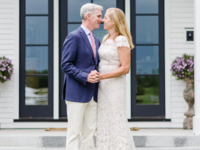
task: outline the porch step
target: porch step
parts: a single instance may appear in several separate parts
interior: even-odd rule
[[[3,147],[22,147],[20,148],[27,147],[39,147],[44,148],[48,147],[52,148],[57,147],[61,148],[65,147],[66,143],[66,137],[64,136],[36,136],[32,135],[28,136],[1,136],[0,134],[0,148]],[[133,137],[136,147],[199,147],[199,150],[200,150],[200,136],[133,136]]]
[[[44,129],[14,129],[12,130],[4,129],[0,131],[0,150],[27,150],[36,150],[34,149],[43,150],[65,150],[66,140],[66,131],[44,131]],[[138,131],[132,131],[133,139],[138,150],[200,150],[200,136],[195,136],[192,132],[192,130],[172,129],[141,129]]]
[[[136,148],[136,150],[200,150],[200,147],[154,147],[146,148],[148,147],[144,148]]]
[[[200,147],[149,147],[143,148],[137,147],[136,150],[200,150]],[[21,148],[23,147],[18,148],[14,147],[0,147],[0,150],[67,150],[64,148],[58,148],[60,147],[54,148],[42,148],[36,147],[38,148],[34,147],[36,148],[25,147]]]

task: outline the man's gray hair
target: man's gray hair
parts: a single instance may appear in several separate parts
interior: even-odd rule
[[[91,14],[92,15],[96,9],[103,10],[103,7],[99,5],[92,3],[87,3],[83,5],[80,10],[80,15],[83,21],[84,20],[85,20],[87,14]]]

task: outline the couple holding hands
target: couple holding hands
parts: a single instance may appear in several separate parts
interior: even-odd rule
[[[96,132],[96,150],[135,150],[135,146],[128,124],[126,116],[126,81],[125,74],[129,73],[130,65],[130,50],[134,48],[131,35],[127,25],[123,11],[117,8],[108,8],[103,19],[101,11],[104,7],[91,3],[87,3],[81,7],[80,13],[82,20],[82,25],[77,29],[68,34],[63,45],[61,67],[65,74],[63,89],[63,98],[67,105],[68,126],[67,135],[67,140],[66,144],[67,150],[79,150],[79,134],[81,137],[81,150],[95,150],[94,138]],[[99,28],[102,21],[104,24],[104,29],[108,31],[108,34],[104,36],[102,43],[101,44],[99,39],[92,35],[92,31]]]

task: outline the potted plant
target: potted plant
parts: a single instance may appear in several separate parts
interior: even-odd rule
[[[11,60],[10,60],[4,56],[2,57],[0,57],[0,82],[3,83],[11,79],[11,77],[13,73],[13,64],[11,62]]]
[[[183,114],[187,117],[185,118],[183,125],[184,129],[192,129],[193,127],[193,116],[195,115],[194,110],[194,56],[189,55],[185,54],[181,57],[177,57],[173,62],[171,66],[172,75],[176,77],[177,80],[182,80],[186,82],[186,87],[183,92],[183,96],[186,101],[187,102],[189,107],[188,111]]]

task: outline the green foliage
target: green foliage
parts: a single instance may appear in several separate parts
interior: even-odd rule
[[[3,83],[8,80],[10,80],[13,73],[13,64],[11,62],[11,60],[10,60],[4,56],[2,57],[0,57],[0,82]]]

